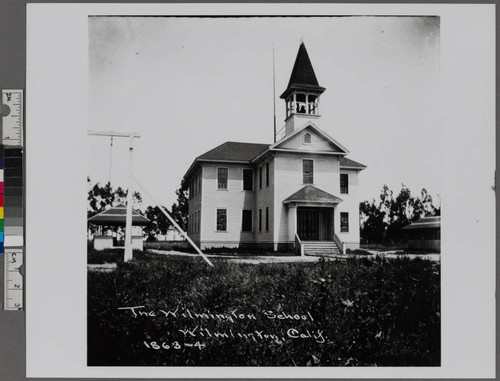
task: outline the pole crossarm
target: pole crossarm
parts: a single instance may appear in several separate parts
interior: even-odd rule
[[[213,263],[207,257],[191,239],[178,224],[162,206],[151,196],[139,182],[134,176],[134,180],[137,186],[155,203],[162,212],[170,221],[179,232],[195,249],[210,266],[214,267]]]
[[[128,182],[127,204],[126,215],[125,240],[124,261],[126,262],[133,259],[132,225],[132,213],[133,191],[132,187],[133,181],[132,167],[133,159],[133,152],[134,138],[140,138],[140,134],[136,132],[127,132],[105,131],[94,131],[88,130],[87,135],[112,137],[122,137],[129,138],[129,145]],[[111,165],[110,167],[110,178],[111,176]]]
[[[140,133],[134,132],[126,132],[106,131],[94,131],[88,130],[87,134],[89,135],[98,136],[102,136],[123,137],[127,137],[139,138],[141,137]]]

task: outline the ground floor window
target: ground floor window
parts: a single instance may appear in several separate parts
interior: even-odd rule
[[[266,207],[265,223],[266,231],[269,231],[269,207]]]
[[[252,230],[252,210],[243,210],[242,213],[242,231],[245,232],[251,232]]]
[[[217,231],[226,231],[227,229],[227,209],[217,209]]]
[[[258,212],[258,231],[261,232],[262,230],[262,209],[259,209]]]
[[[349,232],[349,217],[348,213],[345,212],[341,212],[340,215],[340,231],[343,232]]]

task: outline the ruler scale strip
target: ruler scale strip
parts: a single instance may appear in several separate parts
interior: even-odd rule
[[[23,191],[24,187],[23,166],[23,90],[2,90],[2,136],[0,152],[0,255],[4,253],[4,310],[20,310],[24,309],[23,278],[21,271],[24,261],[24,249]]]
[[[20,270],[23,264],[23,248],[6,248],[4,256],[5,259],[4,264],[4,310],[23,310],[23,278],[20,272]]]

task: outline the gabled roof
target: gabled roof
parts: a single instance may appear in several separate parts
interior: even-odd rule
[[[408,225],[403,227],[402,229],[410,230],[413,229],[423,229],[436,228],[440,228],[440,216],[430,216],[426,217],[423,217],[416,221]]]
[[[318,82],[304,43],[302,42],[299,48],[286,91],[280,96],[284,100],[290,92],[296,89],[310,90],[315,91],[320,93],[324,92],[325,88],[321,87]]]
[[[224,143],[205,153],[197,157],[197,160],[204,161],[216,160],[243,162],[248,162],[256,156],[270,148],[268,144],[262,144],[238,142],[233,142],[229,141]]]
[[[229,141],[222,144],[209,151],[206,152],[195,159],[183,177],[188,178],[192,170],[196,167],[197,163],[206,161],[207,162],[215,162],[250,163],[252,159],[267,151],[271,145],[255,143],[233,142]]]
[[[345,157],[341,157],[340,160],[340,167],[342,168],[357,169],[361,170],[366,168],[366,166],[362,164],[350,159]]]
[[[309,128],[313,130],[339,149],[338,153],[344,155],[349,153],[349,151],[337,141],[329,135],[320,129],[313,123],[309,121],[309,123],[298,129],[297,129],[290,134],[286,136],[272,145],[269,149],[274,149],[285,143],[287,141],[291,139],[305,129]]]
[[[98,225],[113,225],[124,226],[126,222],[126,206],[123,204],[119,204],[102,212],[88,219],[89,222]],[[151,221],[139,213],[133,209],[132,214],[132,225],[147,225]]]
[[[317,188],[312,185],[308,184],[287,198],[282,202],[285,204],[293,203],[326,204],[337,204],[343,200],[329,193]]]

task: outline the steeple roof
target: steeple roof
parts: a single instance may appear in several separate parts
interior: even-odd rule
[[[312,90],[320,93],[324,92],[325,88],[321,87],[318,82],[304,43],[302,42],[299,48],[287,88],[283,94],[280,97],[284,99],[294,90]]]

